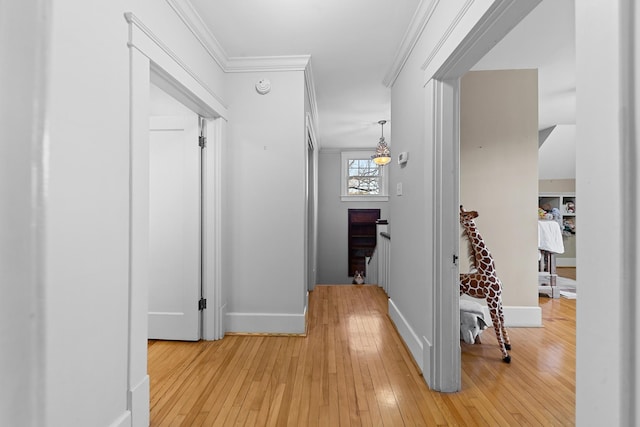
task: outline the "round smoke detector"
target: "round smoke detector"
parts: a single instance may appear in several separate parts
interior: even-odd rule
[[[260,79],[256,84],[256,88],[257,92],[263,95],[269,93],[271,89],[271,82],[267,79]]]

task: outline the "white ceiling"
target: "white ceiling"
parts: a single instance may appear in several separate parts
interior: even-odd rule
[[[539,179],[575,179],[576,173],[575,151],[576,147],[576,125],[558,125],[553,131],[545,143],[539,149],[538,173]]]
[[[472,68],[474,70],[538,68],[539,114],[539,130],[556,126],[539,150],[539,179],[575,179],[576,115],[575,42],[575,23],[574,0],[544,0]]]
[[[380,136],[379,120],[390,120],[390,90],[381,83],[390,67],[407,27],[418,5],[420,0],[191,0],[192,4],[229,57],[259,56],[311,55],[311,64],[316,92],[318,112],[318,139],[322,147],[374,147]],[[385,128],[385,136],[390,135],[390,122]]]
[[[576,92],[575,69],[575,47],[574,0],[544,0],[472,68],[475,70],[504,69],[520,69],[537,68],[539,80],[539,130],[558,124],[575,124],[575,96]]]
[[[390,90],[381,83],[389,70],[408,25],[421,0],[189,0],[229,57],[262,56],[311,55],[311,65],[316,87],[318,114],[318,137],[321,147],[374,147],[380,135],[379,119],[390,120]],[[483,58],[474,69],[502,69],[539,68],[540,129],[551,125],[575,123],[575,64],[573,0],[543,0],[541,4]],[[385,135],[389,136],[391,121],[385,128]]]

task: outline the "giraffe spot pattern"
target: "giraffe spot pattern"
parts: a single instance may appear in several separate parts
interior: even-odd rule
[[[504,361],[510,361],[510,357],[506,349],[510,342],[504,323],[504,317],[501,299],[502,285],[496,274],[493,258],[490,253],[477,229],[473,218],[478,217],[477,212],[471,211],[463,211],[461,206],[460,222],[464,230],[474,256],[477,274],[460,274],[460,293],[479,298],[485,298],[489,309],[497,339],[500,346]]]

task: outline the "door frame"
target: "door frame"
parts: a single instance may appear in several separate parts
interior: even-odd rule
[[[124,15],[129,27],[130,85],[130,172],[129,307],[128,356],[128,405],[135,426],[143,426],[149,423],[150,394],[147,370],[148,308],[149,234],[149,205],[148,201],[149,181],[149,90],[151,79],[157,85],[208,121],[210,130],[208,149],[212,152],[206,158],[207,171],[205,181],[207,197],[203,202],[206,213],[203,219],[203,273],[205,296],[208,300],[207,309],[203,314],[203,325],[204,339],[212,340],[222,338],[224,331],[222,308],[221,258],[222,230],[222,171],[221,155],[224,143],[226,122],[228,113],[226,108],[210,88],[135,15],[129,12]]]
[[[306,153],[305,157],[306,163],[305,183],[306,189],[305,222],[305,252],[306,268],[305,275],[307,282],[305,294],[314,289],[316,283],[317,273],[317,199],[318,187],[317,183],[318,179],[317,164],[317,142],[310,113],[306,114],[306,132],[305,137]]]
[[[445,37],[435,50],[429,54],[422,66],[426,105],[425,134],[433,149],[433,171],[434,199],[426,201],[425,209],[432,212],[432,223],[434,260],[432,304],[431,308],[433,324],[433,353],[426,351],[424,357],[425,376],[430,387],[437,391],[452,392],[461,390],[461,351],[459,341],[459,271],[457,262],[459,255],[459,119],[460,112],[459,97],[460,78],[521,20],[542,0],[519,2],[512,0],[495,0],[482,16],[478,17],[476,25],[459,40]],[[472,2],[466,2],[460,13],[466,15]]]

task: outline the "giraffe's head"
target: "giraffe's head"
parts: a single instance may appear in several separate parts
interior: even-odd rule
[[[462,205],[460,205],[460,223],[463,224],[468,224],[473,222],[473,219],[478,217],[479,216],[477,211],[466,211],[464,210]]]

